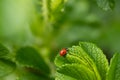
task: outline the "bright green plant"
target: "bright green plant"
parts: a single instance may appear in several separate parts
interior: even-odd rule
[[[111,60],[110,65],[109,67],[108,62],[106,58],[101,49],[98,48],[95,44],[86,42],[80,42],[78,46],[74,46],[70,48],[68,48],[68,51],[66,55],[64,56],[60,56],[59,53],[55,59],[55,64],[57,67],[56,80],[68,80],[66,79],[73,80],[120,80],[120,72],[119,74],[120,66],[119,67],[120,59],[120,54],[116,53],[112,59]]]
[[[101,41],[101,36],[105,33],[102,34],[102,30],[98,27],[102,24],[101,20],[96,14],[97,10],[90,12],[92,6],[97,6],[93,4],[95,0],[18,0],[20,1],[12,0],[1,0],[0,3],[0,41],[2,44],[0,44],[0,80],[54,80],[55,69],[53,61],[56,52],[60,47],[71,45],[75,42],[75,43],[79,40],[96,40]],[[114,58],[111,61],[110,67],[106,58],[102,51],[93,44],[89,43],[82,42],[79,46],[75,46],[69,49],[66,56],[62,57],[58,55],[55,59],[55,63],[57,67],[56,80],[80,80],[78,79],[85,80],[119,80],[119,54],[115,54]],[[104,10],[112,10],[115,4],[114,0],[96,0],[98,6]],[[109,37],[114,39],[114,34],[109,31],[113,37]],[[117,46],[119,41],[112,41],[117,42]],[[6,47],[2,45],[3,44],[7,45]],[[117,29],[113,32],[120,29],[114,28]],[[109,30],[114,30],[113,28]],[[119,37],[119,33],[118,35],[117,39]],[[103,40],[105,43],[104,39]]]
[[[50,70],[47,64],[43,58],[39,53],[37,50],[37,49],[30,47],[24,47],[17,50],[15,55],[12,54],[14,53],[11,54],[8,49],[1,44],[0,45],[0,80],[17,80],[15,79],[20,80],[51,80],[52,78],[50,76]]]

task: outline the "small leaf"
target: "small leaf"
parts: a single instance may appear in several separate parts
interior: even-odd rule
[[[105,55],[103,54],[102,50],[97,47],[97,46],[92,43],[82,42],[80,42],[80,46],[81,46],[83,50],[84,48],[84,50],[90,57],[94,62],[95,63],[98,70],[101,76],[102,80],[105,80],[106,78],[106,74],[108,70],[108,62]]]
[[[114,8],[115,4],[114,0],[97,0],[97,3],[99,7],[105,10],[109,10]]]
[[[42,74],[43,73],[49,74],[50,72],[50,70],[48,66],[45,62],[41,55],[40,56],[39,52],[37,52],[34,48],[30,47],[24,47],[26,48],[22,48],[17,51],[16,58],[16,62],[20,65],[24,67],[28,67],[40,70]]]
[[[8,49],[1,44],[0,45],[0,58],[5,56],[9,53]]]
[[[116,54],[114,54],[114,55],[110,62],[110,66],[107,77],[107,80],[120,80],[120,54],[118,53]]]
[[[15,68],[16,67],[15,63],[12,62],[8,60],[4,59],[0,59],[0,77],[7,75],[12,72]]]
[[[94,75],[94,72],[93,72],[88,68],[86,66],[77,64],[68,64],[61,66],[57,71],[61,73],[72,77],[78,80],[95,80],[96,79]]]

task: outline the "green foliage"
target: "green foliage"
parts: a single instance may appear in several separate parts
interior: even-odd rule
[[[89,41],[94,42],[100,46],[104,51],[110,59],[112,52],[116,51],[120,52],[119,46],[120,44],[120,36],[119,38],[120,31],[119,24],[120,19],[119,15],[120,11],[119,6],[120,1],[116,0],[116,5],[114,0],[18,0],[20,1],[12,0],[1,0],[0,3],[0,41],[2,44],[0,44],[0,80],[54,80],[54,78],[57,80],[80,80],[78,79],[85,80],[106,80],[106,72],[108,80],[114,79],[114,76],[118,76],[115,78],[119,79],[119,54],[116,54],[111,63],[109,68],[108,62],[105,56],[101,50],[93,44],[85,42],[80,42],[78,46],[73,46],[72,48],[68,48],[67,56],[62,57],[58,55],[55,57],[56,53],[61,47],[68,47],[75,44],[79,41]],[[105,12],[103,10],[114,10],[112,12]],[[55,59],[55,65],[53,64],[54,57]],[[56,64],[57,68],[57,71],[54,70],[56,69],[55,66]],[[56,72],[56,79],[55,76],[55,72]],[[99,7],[96,6],[97,3]],[[95,4],[94,2],[98,2]],[[98,8],[102,8],[102,10]],[[1,45],[5,44],[5,46]]]
[[[13,74],[14,76],[12,80],[14,79],[21,80],[41,80],[39,79],[44,80],[51,80],[50,75],[49,77],[50,73],[50,70],[48,66],[43,58],[36,49],[35,49],[31,47],[26,47],[20,48],[18,51],[17,49],[16,56],[7,55],[10,54],[8,49],[1,44],[0,47],[0,79],[5,80],[7,80],[7,77],[11,77],[8,75]]]
[[[12,61],[4,59],[0,59],[0,78],[9,74],[14,71],[14,70],[16,67],[15,63],[12,62]]]
[[[0,45],[0,58],[4,57],[9,54],[9,53],[8,49],[1,44]]]
[[[109,10],[114,8],[115,4],[114,0],[97,0],[97,2],[98,6],[105,10]]]
[[[110,66],[111,64],[110,69],[108,63],[108,62],[105,56],[101,50],[95,45],[92,43],[85,42],[81,42],[80,41],[79,46],[73,46],[72,48],[68,48],[68,51],[66,55],[64,56],[57,55],[57,57],[55,59],[55,64],[57,67],[57,69],[56,80],[58,79],[59,80],[64,80],[63,78],[59,79],[58,78],[62,75],[71,77],[76,80],[104,80],[108,79],[106,80],[112,80],[114,79],[119,80],[120,75],[119,72],[119,59],[120,57],[118,55],[120,54],[116,54],[114,58],[112,60]],[[109,67],[109,72],[108,70]]]
[[[0,78],[9,74],[14,71],[14,70],[16,67],[15,63],[10,60],[6,59],[5,55],[6,57],[9,53],[8,49],[1,44],[0,45]]]
[[[58,73],[56,73],[56,77],[55,80],[68,80],[66,79],[72,80],[76,80],[76,79],[66,75]]]
[[[64,0],[52,0],[51,3],[51,10],[54,12],[56,12],[56,10],[59,11],[61,10],[63,3],[64,5]]]
[[[16,57],[16,61],[18,64],[19,65],[23,66],[24,67],[33,68],[39,70],[43,73],[50,74],[50,71],[48,66],[45,62],[43,58],[44,57],[40,57],[42,56],[38,53],[40,52],[37,52],[34,48],[30,47],[24,47],[26,48],[22,48],[17,51]]]
[[[24,71],[24,72],[19,73],[19,79],[17,80],[51,80],[49,78],[43,75],[39,76],[41,75],[28,71]]]
[[[83,65],[73,64],[67,64],[62,66],[57,70],[59,73],[63,73],[62,74],[70,76],[78,80],[80,79],[81,80],[95,80],[96,78],[94,72],[90,70],[90,69]],[[99,80],[98,78],[97,80]]]
[[[101,79],[104,80],[106,79],[106,75],[108,68],[108,62],[105,55],[103,54],[102,50],[101,50],[97,47],[95,47],[97,46],[91,43],[87,43],[83,42],[84,43],[80,43],[80,45],[92,59],[95,63],[95,65],[96,65],[100,75],[101,75]]]
[[[119,74],[120,70],[120,54],[118,53],[116,53],[111,60],[110,65],[109,71],[107,75],[107,80],[120,80],[120,72]]]

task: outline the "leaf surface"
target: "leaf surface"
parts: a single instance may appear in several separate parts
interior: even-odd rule
[[[71,77],[75,77],[73,78],[77,79],[81,77],[77,76],[77,74],[83,75],[87,75],[89,77],[87,78],[86,76],[86,80],[88,79],[93,80],[105,80],[106,78],[106,74],[108,70],[108,62],[105,55],[103,54],[102,50],[97,47],[97,46],[92,43],[86,42],[80,42],[79,46],[73,46],[70,48],[68,48],[67,54],[64,56],[57,55],[55,59],[55,64],[57,67],[58,72],[64,75],[64,74]],[[86,72],[84,73],[83,73],[79,71],[75,73],[70,72],[69,68],[70,69],[71,68],[65,65],[68,65],[73,67],[70,67],[77,70],[77,68],[81,67],[82,64],[82,68],[84,66],[86,71],[89,70],[87,71],[91,73],[90,74]],[[95,75],[90,78],[89,75],[90,77],[92,73],[93,74]],[[67,72],[66,74],[65,72],[65,68],[66,70],[68,67],[68,70],[66,72]],[[77,77],[72,76],[74,73],[74,75],[76,74]],[[75,64],[77,66],[73,66],[71,65]],[[69,76],[67,73],[69,73],[71,73],[71,75],[69,74]]]
[[[0,77],[5,76],[12,72],[13,72],[16,67],[15,63],[12,62],[8,60],[4,59],[0,59]]]
[[[9,52],[7,48],[1,44],[0,45],[0,58],[5,57]]]
[[[114,55],[110,62],[110,66],[107,77],[107,80],[120,80],[120,54],[118,53],[114,54]]]
[[[55,80],[78,80],[76,79],[71,77],[57,72],[56,75],[56,76]]]
[[[88,68],[85,66],[77,64],[68,64],[61,66],[57,71],[61,73],[72,77],[78,80],[95,80],[94,72],[93,72]]]
[[[89,56],[94,62],[97,68],[102,79],[103,80],[107,79],[106,78],[106,74],[108,70],[108,62],[106,57],[103,53],[101,49],[96,46],[95,44],[91,43],[84,42],[80,42],[80,45]]]
[[[16,56],[16,60],[18,64],[24,67],[28,67],[36,69],[41,71],[41,73],[44,73],[49,74],[50,72],[50,70],[48,66],[45,62],[43,58],[39,53],[40,52],[37,52],[34,48],[30,47],[24,47],[26,48],[22,48],[18,50]]]

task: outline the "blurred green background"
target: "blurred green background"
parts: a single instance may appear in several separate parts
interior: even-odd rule
[[[98,7],[95,0],[43,0],[0,0],[0,42],[9,48],[10,51],[13,52],[20,47],[29,46],[37,47],[38,48],[40,53],[49,63],[49,65],[51,70],[51,74],[54,78],[55,70],[54,64],[53,62],[56,55],[63,48],[71,47],[72,45],[76,45],[81,41],[89,41],[94,43],[98,45],[103,51],[107,56],[109,60],[115,52],[120,52],[120,4],[120,0],[116,0],[116,4],[114,9],[112,10],[105,11]]]

